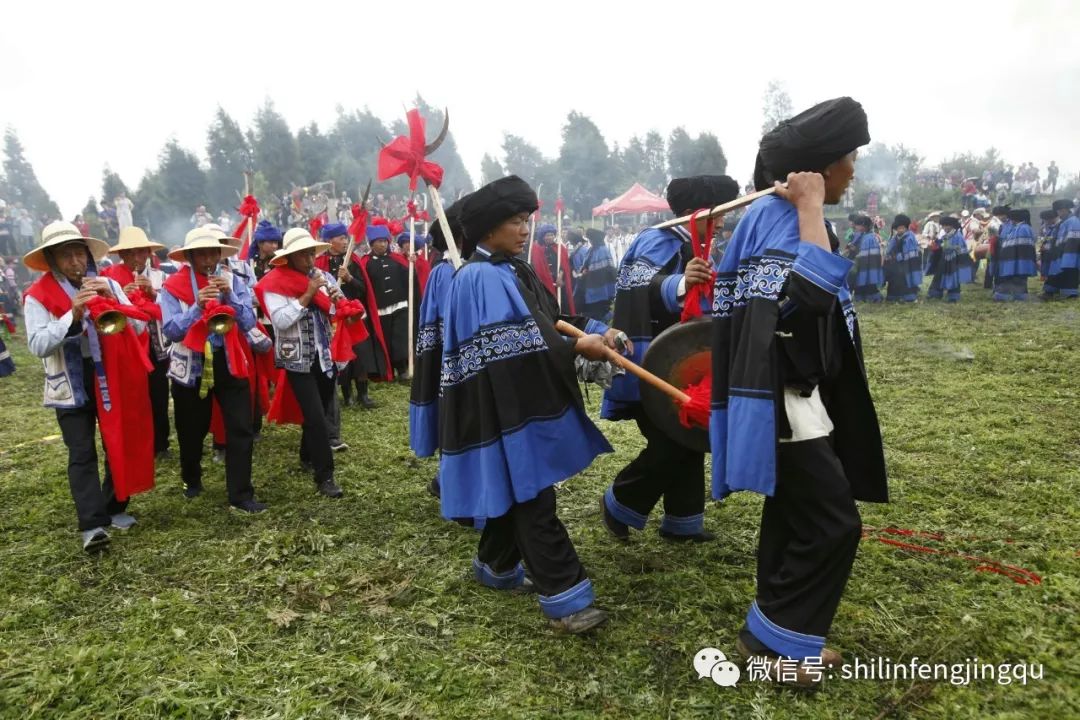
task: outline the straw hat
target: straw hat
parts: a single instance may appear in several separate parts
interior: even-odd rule
[[[163,249],[165,246],[161,244],[149,241],[147,235],[141,228],[134,226],[129,226],[124,228],[120,231],[118,244],[110,248],[109,253],[118,253],[124,250],[146,249],[155,250]]]
[[[185,237],[184,245],[169,252],[168,257],[173,260],[180,261],[186,261],[186,252],[204,248],[220,249],[222,258],[230,257],[238,253],[239,249],[223,243],[225,235],[220,229],[216,230],[208,226],[190,230]]]
[[[270,265],[279,266],[286,264],[288,255],[302,250],[315,249],[316,256],[320,255],[332,246],[330,244],[314,240],[308,231],[301,228],[291,228],[284,235],[282,248],[276,251],[270,261]]]
[[[54,221],[43,229],[40,244],[33,250],[24,255],[22,263],[32,270],[43,272],[49,272],[50,268],[44,253],[45,248],[55,247],[71,241],[80,241],[84,242],[94,260],[99,261],[109,253],[109,247],[106,241],[84,236],[79,231],[74,224],[63,221]]]
[[[213,232],[221,234],[221,241],[225,244],[240,249],[243,244],[243,239],[234,237],[227,232],[218,223],[208,223],[202,226],[202,228],[211,230]]]
[[[938,210],[933,210],[935,211],[931,211],[927,216],[927,220],[936,216],[939,217],[942,215],[942,211]]]

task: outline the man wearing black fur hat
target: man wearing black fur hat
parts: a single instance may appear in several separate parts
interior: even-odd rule
[[[631,527],[642,531],[654,506],[663,497],[665,514],[658,533],[667,540],[703,542],[716,538],[704,529],[704,454],[684,447],[670,438],[649,419],[642,408],[637,377],[628,374],[615,377],[609,390],[604,393],[600,417],[612,420],[634,420],[648,443],[638,456],[618,474],[602,499],[603,520],[610,533],[621,540],[628,539]],[[706,260],[695,258],[688,229],[679,226],[661,230],[648,227],[635,238],[619,264],[613,324],[628,331],[634,346],[633,360],[639,365],[652,339],[680,320],[686,294],[694,285],[710,284],[712,268]],[[706,175],[673,179],[667,189],[668,203],[679,216],[728,202],[738,195],[738,183],[724,175]],[[699,220],[699,231],[707,222]]]
[[[741,653],[764,662],[773,680],[815,685],[813,665],[835,663],[840,657],[823,647],[854,562],[862,530],[856,501],[887,502],[887,485],[881,436],[862,361],[859,328],[846,279],[852,263],[836,253],[840,243],[825,220],[823,204],[838,204],[852,179],[857,148],[870,143],[866,114],[859,103],[847,97],[824,102],[780,124],[761,139],[755,171],[756,189],[776,188],[775,194],[756,200],[740,221],[717,273],[713,296],[712,411],[710,426],[714,499],[721,500],[735,491],[748,490],[765,495],[758,546],[756,595],[736,644]],[[780,656],[798,661],[791,673],[777,674]]]

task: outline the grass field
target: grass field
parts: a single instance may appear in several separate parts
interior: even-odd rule
[[[209,465],[204,496],[189,502],[181,496],[175,458],[159,468],[157,489],[131,503],[139,524],[96,558],[78,549],[62,444],[30,442],[59,432],[53,414],[41,408],[42,372],[20,338],[10,342],[20,370],[0,383],[0,717],[362,718],[591,717],[622,718],[1080,718],[1080,469],[1080,304],[993,305],[981,289],[965,290],[962,304],[861,308],[868,372],[883,427],[893,503],[862,506],[865,525],[940,532],[944,539],[898,538],[1019,566],[1041,575],[1041,585],[1022,585],[956,556],[914,552],[866,538],[829,640],[846,658],[1043,664],[1043,679],[1020,684],[831,680],[817,693],[801,693],[746,681],[727,689],[696,677],[691,658],[704,645],[734,654],[734,638],[753,593],[755,543],[761,498],[744,493],[707,508],[706,525],[720,540],[705,546],[671,546],[656,537],[656,519],[625,548],[601,529],[596,498],[643,442],[632,427],[600,422],[616,450],[559,490],[560,511],[612,622],[585,638],[551,636],[533,598],[498,593],[473,583],[470,570],[477,534],[439,519],[436,504],[424,489],[436,465],[412,458],[407,445],[406,388],[379,386],[377,411],[345,410],[347,453],[338,457],[343,501],[320,499],[296,461],[297,428],[270,428],[256,449],[256,488],[272,509],[257,517],[226,510],[221,465]]]

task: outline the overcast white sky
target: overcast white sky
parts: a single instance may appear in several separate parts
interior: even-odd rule
[[[1013,163],[1032,161],[1044,169],[1052,158],[1066,171],[1080,171],[1080,35],[1080,2],[1069,0],[994,1],[820,2],[778,0],[737,3],[656,1],[412,2],[407,18],[404,2],[131,2],[36,2],[11,0],[0,11],[0,124],[15,126],[41,181],[69,218],[100,190],[101,169],[108,163],[133,188],[171,135],[203,157],[206,129],[218,103],[246,127],[260,104],[270,96],[294,129],[313,120],[327,129],[338,105],[369,108],[385,120],[397,117],[418,90],[432,104],[450,107],[455,138],[475,182],[483,152],[498,153],[504,131],[522,135],[553,157],[558,152],[561,124],[571,108],[591,116],[610,144],[654,128],[666,134],[677,125],[717,134],[729,159],[729,173],[745,183],[751,172],[762,120],[761,95],[772,77],[785,81],[797,111],[825,98],[849,94],[865,104],[873,139],[912,147],[932,161],[994,145]]]

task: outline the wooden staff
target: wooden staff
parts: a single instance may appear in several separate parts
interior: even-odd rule
[[[713,218],[735,209],[743,207],[762,197],[775,193],[775,186],[743,196],[724,204],[714,207],[707,212],[698,214],[698,220]],[[657,229],[662,229],[690,223],[692,215],[686,215],[652,226]]]
[[[691,401],[690,396],[671,384],[628,359],[613,349],[605,347],[605,351],[608,360],[636,376],[643,381],[655,387],[683,405]],[[556,329],[561,333],[571,337],[580,338],[586,336],[585,332],[562,320],[558,320],[555,325]]]
[[[251,255],[251,248],[253,240],[253,236],[254,226],[257,221],[257,218],[246,218],[246,244],[248,248],[248,254]],[[244,176],[245,197],[251,194],[251,178],[252,172],[246,169]],[[241,262],[245,259],[241,257]]]
[[[462,264],[462,259],[457,247],[439,195],[437,188],[429,184],[427,187],[429,195],[436,212],[438,221],[442,228],[447,247],[447,253],[455,269],[460,268]]]
[[[532,264],[532,251],[535,234],[536,222],[536,217],[539,213],[539,208],[532,216],[530,220],[530,234],[526,261],[530,264]],[[536,194],[539,201],[542,183],[537,186]]]
[[[556,275],[555,279],[558,308],[561,314],[562,308],[562,298],[563,290],[566,286],[565,281],[561,289],[558,284],[561,266],[562,246],[562,213],[559,208],[559,202],[557,198],[556,203],[556,225],[557,229],[556,236]],[[561,198],[561,182],[558,188],[558,198]]]

